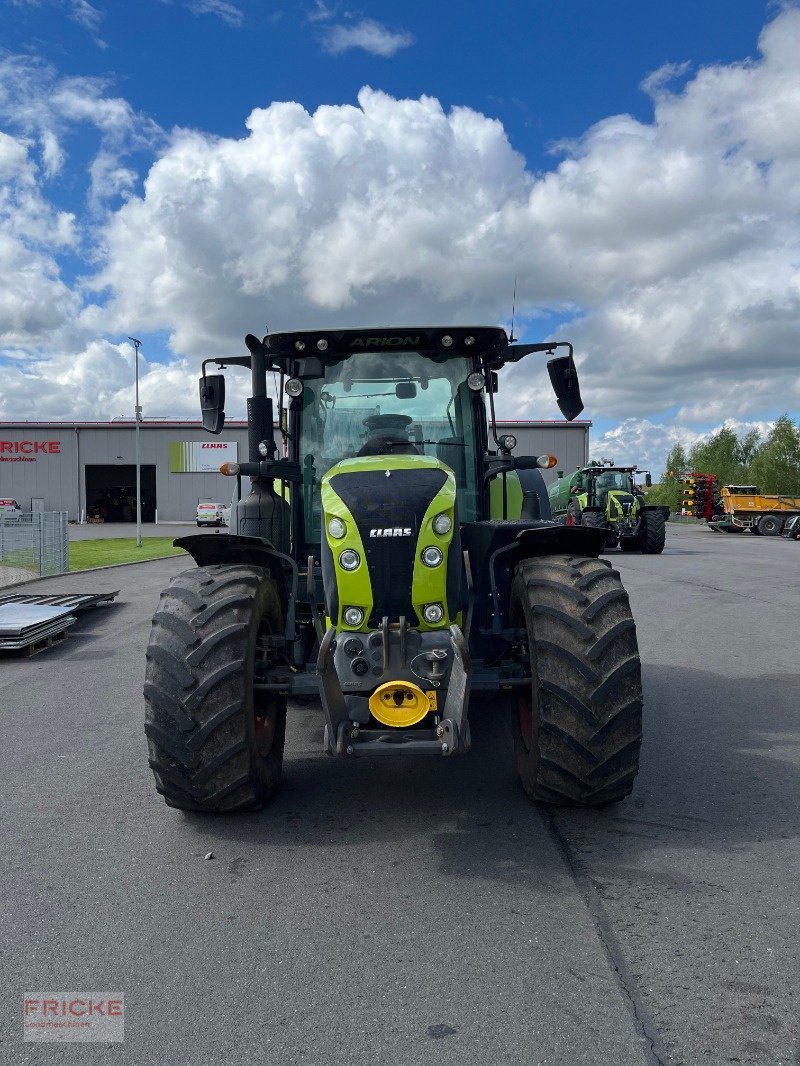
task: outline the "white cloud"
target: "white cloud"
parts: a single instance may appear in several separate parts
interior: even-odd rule
[[[406,31],[394,31],[374,20],[365,17],[353,25],[336,24],[327,28],[323,37],[323,43],[325,50],[334,55],[341,54],[351,49],[360,49],[374,55],[388,58],[396,54],[400,49],[408,47],[413,43],[414,37]],[[320,18],[328,16],[325,8],[325,16],[316,11],[316,17]]]
[[[96,187],[127,199],[95,235],[102,268],[95,279],[96,299],[71,320],[74,336],[64,350],[86,353],[91,336],[165,330],[180,358],[240,352],[244,333],[291,327],[427,321],[495,322],[508,316],[515,277],[518,309],[529,339],[542,339],[536,316],[554,312],[572,319],[557,332],[576,344],[588,417],[620,420],[618,450],[672,442],[732,418],[745,423],[800,406],[800,90],[795,59],[800,47],[800,11],[788,7],[763,29],[760,59],[698,70],[664,67],[644,82],[655,107],[651,123],[622,115],[608,116],[561,150],[564,159],[548,173],[532,174],[510,144],[500,123],[465,107],[446,112],[435,99],[399,100],[365,87],[356,105],[329,105],[310,113],[294,102],[253,110],[242,138],[218,138],[199,131],[175,130],[148,173],[141,196],[133,194],[133,174],[113,145],[151,136],[145,121],[95,82],[75,78],[28,93],[0,79],[0,115],[14,112],[22,128],[6,154],[21,193],[64,168],[62,127],[91,121],[112,147],[93,163]],[[531,359],[514,368],[499,396],[502,412],[519,417],[546,417],[556,412],[542,363]],[[42,284],[61,285],[51,256],[38,262]],[[194,383],[176,389],[174,404],[194,403]],[[9,337],[33,337],[34,311],[29,326],[9,328]],[[672,408],[680,412],[672,426],[663,414]]]
[[[105,178],[110,168],[122,169],[121,159],[132,151],[155,148],[164,138],[160,127],[148,117],[137,112],[122,98],[108,95],[109,81],[104,78],[75,77],[61,78],[49,64],[29,56],[5,54],[0,59],[0,122],[21,135],[38,143],[41,155],[41,168],[46,179],[53,179],[62,172],[67,161],[66,138],[78,127],[94,128],[99,136],[99,155],[105,160],[102,167],[89,168],[89,172],[102,176],[105,181],[89,190],[89,201],[96,206],[106,196],[128,188],[131,182],[108,182]]]
[[[95,7],[86,0],[71,0],[70,7],[70,18],[89,32],[98,46],[105,49],[108,45],[97,35],[100,25],[106,13]]]
[[[725,426],[734,430],[739,437],[754,429],[764,438],[772,428],[773,422],[762,420],[742,422],[734,419],[726,419],[703,432],[682,421],[667,424],[655,423],[645,419],[627,418],[615,427],[602,434],[593,434],[591,444],[592,459],[608,458],[620,465],[638,465],[642,470],[650,469],[657,480],[663,475],[665,459],[673,447],[679,444],[688,452],[695,443],[707,439]]]
[[[191,12],[196,15],[211,14],[229,25],[237,27],[242,25],[244,18],[243,12],[227,0],[189,0],[188,7]]]
[[[305,21],[311,23],[329,20],[335,16],[335,11],[322,0],[315,0],[314,7],[306,12]]]

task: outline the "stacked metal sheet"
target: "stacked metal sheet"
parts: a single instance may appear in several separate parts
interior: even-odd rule
[[[31,603],[8,602],[0,604],[0,650],[11,651],[30,649],[38,645],[46,645],[59,636],[76,621],[70,606],[60,606]]]
[[[36,604],[69,608],[74,611],[78,611],[98,606],[100,603],[110,604],[118,594],[119,590],[100,593],[77,593],[45,594],[13,593],[0,595],[0,606],[11,603],[28,604]]]

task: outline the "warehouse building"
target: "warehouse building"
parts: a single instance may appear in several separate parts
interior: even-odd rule
[[[15,499],[23,510],[68,511],[69,521],[80,522],[97,515],[107,521],[135,521],[135,424],[131,421],[102,422],[0,422],[0,498]],[[228,421],[219,438],[205,433],[198,422],[162,420],[140,422],[140,446],[142,521],[193,521],[198,500],[230,500],[232,483],[218,472],[221,462],[247,459],[247,426],[245,421]],[[517,436],[516,455],[554,453],[558,459],[558,470],[570,471],[588,462],[589,421],[503,421],[499,431]],[[556,477],[556,470],[543,472],[549,481]]]

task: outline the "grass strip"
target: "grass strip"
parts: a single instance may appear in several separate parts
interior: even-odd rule
[[[69,571],[78,571],[102,566],[150,560],[185,554],[183,549],[174,547],[171,537],[155,537],[143,538],[141,547],[137,547],[135,537],[72,541],[69,546]]]

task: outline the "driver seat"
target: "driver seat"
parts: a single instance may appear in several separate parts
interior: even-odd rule
[[[383,435],[369,438],[356,453],[358,457],[388,454],[389,455],[417,455],[421,454],[418,448],[405,437],[393,435]]]

